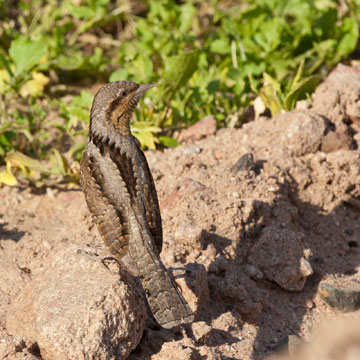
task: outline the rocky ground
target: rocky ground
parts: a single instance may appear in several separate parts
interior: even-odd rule
[[[262,117],[237,129],[222,129],[212,136],[213,120],[209,117],[206,124],[182,134],[182,145],[174,149],[146,153],[157,186],[163,221],[165,243],[161,255],[165,264],[173,274],[196,315],[194,324],[170,330],[159,329],[149,321],[139,284],[107,257],[96,229],[93,225],[80,189],[35,191],[29,188],[0,188],[0,359],[179,359],[228,359],[257,360],[272,355],[295,359],[331,359],[360,359],[360,334],[358,329],[360,296],[360,71],[340,64],[312,96],[312,107],[301,101],[297,110],[270,118]],[[317,342],[297,350],[297,342],[306,342],[315,338]],[[313,335],[313,329],[322,320],[325,324],[319,335]],[[334,325],[333,320],[340,318],[341,322]]]

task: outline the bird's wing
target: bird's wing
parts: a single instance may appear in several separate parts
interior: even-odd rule
[[[152,235],[153,235],[154,241],[160,255],[162,248],[163,237],[162,230],[162,223],[159,205],[157,194],[155,186],[152,175],[150,171],[149,167],[144,155],[140,149],[140,151],[146,165],[144,171],[148,179],[144,188],[144,197],[146,216],[147,221]]]
[[[80,183],[84,193],[86,201],[103,240],[113,254],[120,259],[127,254],[129,239],[129,229],[127,215],[125,211],[112,202],[111,196],[109,196],[104,188],[104,182],[99,163],[93,155],[89,154],[85,149],[81,161],[81,168]]]
[[[161,253],[163,239],[162,232],[162,223],[156,189],[149,167],[144,154],[139,147],[136,155],[130,156],[126,151],[122,151],[118,148],[110,149],[109,152],[111,159],[116,165],[120,173],[120,175],[124,181],[132,202],[139,201],[143,204],[147,223],[158,253]]]

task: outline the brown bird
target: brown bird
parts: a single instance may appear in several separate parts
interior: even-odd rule
[[[95,96],[90,115],[90,123],[88,144],[82,156],[81,163],[80,183],[86,199],[87,204],[103,240],[113,255],[129,273],[140,278],[151,310],[158,323],[165,328],[170,328],[185,322],[191,322],[194,318],[193,313],[174,282],[170,277],[159,256],[162,248],[162,225],[156,189],[147,161],[138,141],[131,133],[130,124],[131,117],[139,100],[148,89],[152,88],[155,84],[140,85],[127,81],[116,81],[103,86]]]

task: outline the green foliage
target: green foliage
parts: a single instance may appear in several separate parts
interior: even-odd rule
[[[227,3],[221,0],[208,2],[164,0],[147,0],[139,14],[134,12],[134,2],[103,0],[59,1],[53,0],[18,0],[16,9],[9,0],[2,0],[0,4],[0,163],[6,163],[6,170],[0,173],[0,183],[15,184],[20,178],[40,186],[56,179],[65,179],[69,182],[76,181],[79,160],[85,145],[89,113],[93,95],[86,91],[90,83],[102,83],[119,80],[131,80],[141,83],[158,83],[145,95],[144,104],[138,108],[132,128],[143,147],[153,149],[158,145],[170,147],[179,145],[172,137],[173,132],[194,123],[207,114],[214,114],[220,126],[241,125],[244,109],[250,106],[258,95],[274,115],[282,109],[292,110],[298,100],[308,97],[328,71],[356,49],[359,33],[359,8],[355,0],[348,1],[345,11],[342,2],[335,0],[252,0]],[[77,88],[77,96],[62,96],[73,92],[68,89]]]

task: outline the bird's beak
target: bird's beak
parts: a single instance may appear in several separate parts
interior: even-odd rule
[[[136,90],[135,95],[136,96],[139,98],[142,97],[147,90],[159,84],[155,83],[153,84],[142,84],[138,86],[140,87]]]

